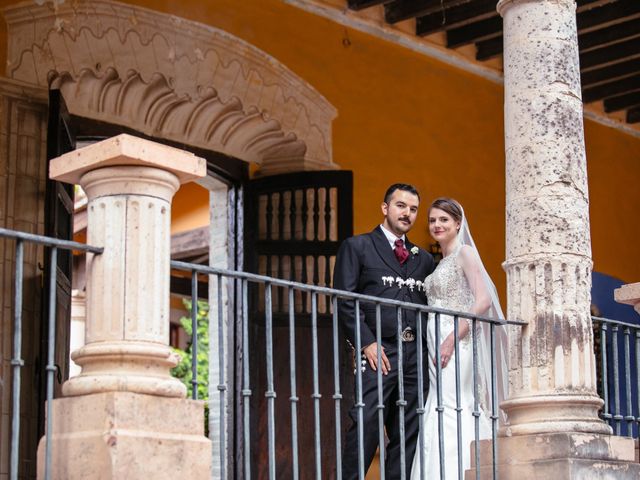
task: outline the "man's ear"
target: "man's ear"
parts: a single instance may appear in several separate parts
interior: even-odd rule
[[[381,209],[384,216],[386,216],[388,212],[388,204],[386,202],[382,202],[381,205]]]

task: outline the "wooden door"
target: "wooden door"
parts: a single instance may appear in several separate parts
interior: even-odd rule
[[[254,180],[249,183],[245,214],[246,265],[249,272],[320,286],[331,286],[334,262],[340,242],[353,234],[352,173],[347,171],[323,171],[286,174]],[[297,409],[299,470],[300,479],[315,478],[313,370],[311,314],[311,296],[307,293],[295,292],[295,357]],[[275,442],[277,478],[292,478],[292,444],[291,415],[289,303],[286,289],[273,288],[273,361],[275,397]],[[252,478],[267,478],[269,461],[267,418],[267,372],[264,288],[254,288],[250,294],[250,347],[252,434]],[[335,478],[335,415],[333,359],[334,351],[331,306],[329,297],[318,297],[318,333],[321,452],[322,478]],[[341,335],[338,344],[338,367],[341,380],[342,406],[342,432],[346,428],[347,411],[351,404],[352,392],[352,358]]]

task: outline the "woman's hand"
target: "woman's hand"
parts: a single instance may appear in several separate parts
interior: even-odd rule
[[[454,353],[455,348],[454,339],[453,333],[449,335],[442,343],[440,347],[440,353],[441,367],[444,368],[446,367]],[[438,366],[437,365],[434,357],[434,365]]]

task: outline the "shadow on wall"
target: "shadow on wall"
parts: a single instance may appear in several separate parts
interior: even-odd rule
[[[616,331],[610,327],[606,333],[606,388],[607,392],[605,410],[613,416],[607,421],[613,429],[614,434],[621,435],[628,435],[638,438],[638,428],[636,422],[630,419],[640,416],[640,406],[638,402],[638,371],[636,358],[640,353],[639,342],[636,338],[636,332],[622,328]],[[635,311],[632,306],[618,303],[614,299],[614,290],[626,283],[616,278],[594,271],[592,277],[592,311],[593,315],[640,326],[640,316]],[[604,398],[603,366],[602,343],[600,324],[596,324],[594,331],[594,337],[598,383],[598,393]],[[628,361],[625,354],[625,340],[628,336],[629,356]],[[615,354],[617,350],[617,359],[618,367],[615,366]]]

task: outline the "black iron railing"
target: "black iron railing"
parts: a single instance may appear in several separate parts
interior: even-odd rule
[[[472,323],[473,369],[474,387],[478,375],[477,335],[481,324],[490,330],[491,366],[495,363],[495,329],[508,324],[521,326],[524,322],[510,321],[358,294],[243,272],[172,261],[172,269],[190,272],[192,280],[192,319],[195,333],[198,276],[215,279],[215,291],[209,294],[216,299],[217,309],[210,309],[210,320],[216,324],[219,338],[224,338],[222,293],[225,288],[236,301],[229,315],[238,321],[243,355],[239,367],[241,371],[241,384],[234,389],[241,394],[240,445],[242,464],[230,478],[299,478],[301,465],[314,464],[314,478],[342,478],[342,441],[345,411],[351,404],[346,398],[344,376],[340,374],[344,361],[337,306],[339,301],[354,301],[356,315],[360,314],[360,305],[367,303],[375,305],[378,342],[381,342],[381,308],[395,308],[400,320],[404,312],[415,312],[418,318],[416,337],[422,338],[422,318],[431,315],[435,322],[435,336],[439,339],[441,317],[453,318],[456,339],[459,323],[468,320]],[[298,326],[308,321],[311,339],[311,367],[312,387],[308,393],[312,406],[305,420],[301,422],[301,399],[298,386],[303,378],[296,369]],[[252,337],[252,317],[264,330],[262,357],[253,359],[266,364],[266,379],[262,386],[256,385],[248,352],[258,348]],[[225,418],[225,392],[229,390],[225,362],[231,361],[223,342],[211,343],[219,365],[219,376],[216,387],[219,393],[219,416]],[[355,367],[355,406],[359,420],[358,458],[360,477],[365,476],[362,423],[363,418],[362,377],[358,358]],[[496,479],[497,435],[499,420],[496,379],[492,374],[490,412],[493,474]],[[445,479],[443,420],[444,411],[441,388],[442,368],[438,361],[436,370],[438,390],[437,411],[440,436],[440,476]],[[258,414],[253,400],[261,396],[265,397],[266,448],[254,452],[259,435],[253,427],[257,421],[250,416]],[[275,348],[289,350],[289,365],[274,365],[274,326],[278,323],[288,330],[288,345],[276,344]],[[381,388],[382,372],[378,368],[378,423],[380,458],[385,458],[384,411]],[[418,405],[424,405],[423,386],[425,381],[424,362],[426,355],[422,342],[417,342]],[[478,391],[474,388],[475,465],[480,465],[479,432],[480,411]],[[405,405],[402,361],[398,361],[400,436],[404,438],[403,417]],[[461,423],[459,344],[456,340],[455,352],[457,419]],[[471,447],[462,443],[460,425],[457,430],[458,459],[453,468],[458,471],[458,478],[464,478],[461,457]],[[331,341],[321,350],[318,333],[321,322],[329,323]],[[331,429],[322,428],[321,415],[328,416],[329,410],[321,401],[328,396],[333,401]],[[222,473],[230,463],[225,456],[225,435],[220,431],[219,457]],[[275,368],[288,368],[288,382],[276,388],[274,377]],[[275,404],[284,392],[288,394],[288,413],[285,420],[284,409]],[[333,384],[329,391],[320,389],[321,376],[332,378]],[[361,350],[360,325],[357,321],[355,352]],[[284,435],[276,437],[277,423],[287,422],[288,431],[279,430]],[[405,457],[401,441],[402,479],[406,464],[413,459]],[[396,339],[399,353],[401,351],[402,333],[399,321]],[[193,364],[193,393],[197,392],[197,368]],[[318,304],[331,305],[321,316],[318,312]],[[418,408],[418,420],[422,426],[425,408]],[[425,436],[421,431],[418,452],[422,453]],[[298,429],[301,423],[311,427],[312,434]],[[312,462],[301,462],[301,455],[308,457],[313,451]],[[332,450],[329,460],[322,448]],[[439,343],[436,342],[436,358],[439,358]],[[191,338],[192,345],[197,346],[198,338]],[[281,298],[274,309],[273,298]],[[301,432],[308,441],[302,442]],[[382,361],[378,349],[378,364]],[[256,469],[267,474],[255,474]],[[262,456],[263,464],[255,457]]]
[[[25,243],[35,244],[50,248],[49,263],[49,276],[47,280],[49,287],[48,309],[47,356],[46,373],[47,431],[51,431],[52,420],[51,409],[51,400],[53,399],[54,377],[57,369],[54,360],[55,355],[56,313],[56,278],[58,254],[58,250],[90,252],[96,254],[102,253],[103,249],[71,241],[68,241],[0,228],[0,238],[7,238],[15,240],[14,304],[13,333],[13,352],[11,361],[12,371],[12,387],[10,453],[10,480],[17,480],[18,476],[20,428],[21,370],[25,364],[22,355],[23,333],[22,313],[23,309],[23,285],[24,249]],[[45,478],[50,478],[51,460],[51,443],[47,440],[45,448]]]
[[[600,416],[611,426],[615,435],[639,438],[640,414],[640,325],[594,316],[593,321],[597,368],[599,380],[598,391],[604,402]]]
[[[196,365],[198,354],[197,321],[199,280],[210,282],[209,303],[216,306],[209,311],[210,331],[217,331],[216,342],[210,342],[209,362],[217,364],[218,378],[209,377],[209,404],[217,407],[209,413],[217,418],[217,430],[211,432],[219,462],[214,478],[298,478],[309,475],[308,465],[312,465],[314,478],[342,478],[342,451],[347,409],[354,403],[356,418],[363,419],[362,376],[358,358],[352,359],[341,334],[337,306],[340,301],[354,301],[356,316],[362,304],[375,305],[378,342],[380,338],[380,313],[382,308],[395,308],[399,319],[406,312],[414,312],[419,320],[428,316],[435,321],[435,333],[438,338],[442,317],[453,319],[455,332],[459,322],[470,320],[474,370],[475,465],[480,465],[478,422],[480,414],[476,379],[477,369],[476,332],[481,324],[492,333],[506,324],[520,326],[523,322],[509,321],[357,294],[254,274],[174,261],[170,268],[191,275],[193,336],[191,340],[193,397],[197,398],[199,380]],[[615,434],[637,437],[640,420],[640,401],[638,375],[640,371],[640,326],[593,316],[597,342],[596,347],[600,375],[599,389],[604,401],[602,416],[613,428]],[[13,327],[10,480],[17,479],[20,429],[21,370],[24,364],[22,353],[23,260],[25,243],[32,243],[50,249],[48,348],[46,396],[49,410],[53,398],[56,309],[55,275],[58,250],[73,250],[100,254],[102,249],[74,242],[0,229],[0,237],[15,240],[15,270]],[[499,421],[495,372],[492,376],[490,411],[493,475],[496,479],[496,438]],[[418,414],[420,425],[425,414],[423,393],[426,353],[421,342],[417,342]],[[381,458],[385,457],[384,409],[380,389],[382,374],[378,368],[378,428]],[[460,479],[464,477],[461,460],[463,449],[460,430],[460,404],[456,404],[458,460],[453,465]],[[443,413],[441,385],[442,367],[438,364],[436,371],[437,398],[436,413],[441,434]],[[397,406],[401,418],[405,412],[402,362],[398,366],[399,390]],[[358,449],[358,473],[363,479],[365,471],[362,433],[360,429]],[[443,455],[445,438],[440,434],[440,476],[444,478],[446,468],[452,468]],[[460,366],[457,360],[460,344],[455,342],[456,398],[460,396]],[[46,443],[44,478],[51,478],[51,445]],[[419,456],[426,438],[421,430],[418,439]],[[362,348],[359,327],[356,331],[356,352]],[[418,321],[416,336],[422,338],[423,321]],[[46,431],[51,435],[51,414],[48,410]],[[274,361],[282,355],[288,360],[284,363]],[[413,460],[405,456],[401,459],[404,465]],[[396,341],[401,346],[400,326]],[[307,360],[310,368],[301,369]]]

